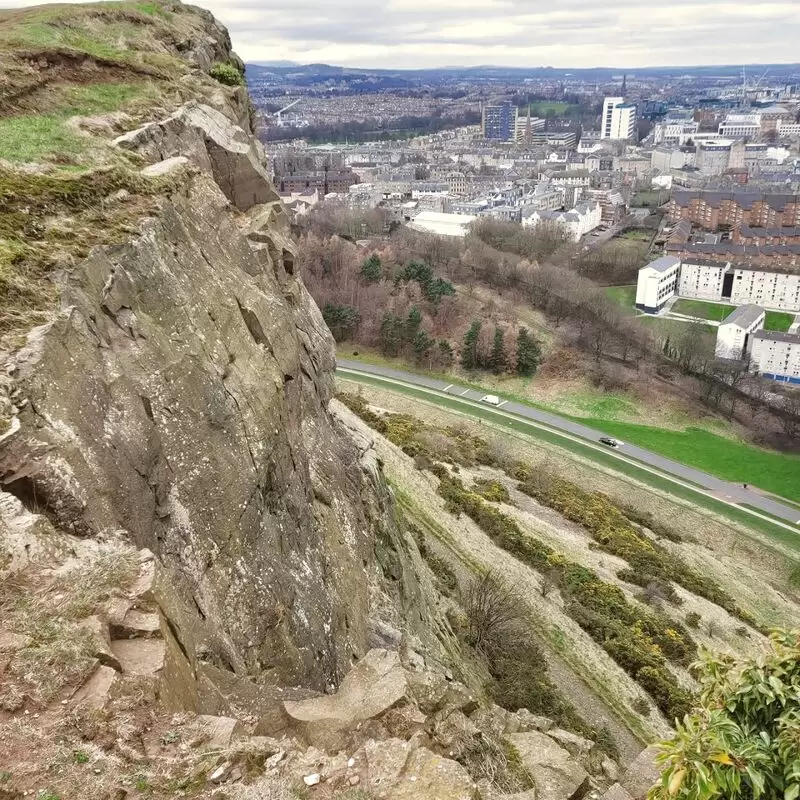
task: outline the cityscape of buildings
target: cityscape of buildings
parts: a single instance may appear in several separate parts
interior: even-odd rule
[[[768,310],[800,314],[800,89],[795,85],[760,86],[754,91],[731,80],[719,87],[706,77],[692,86],[678,80],[667,98],[665,88],[624,74],[605,87],[583,85],[538,85],[455,87],[436,109],[440,116],[454,109],[479,111],[480,124],[456,126],[425,135],[352,142],[312,144],[297,136],[269,145],[275,179],[290,212],[301,217],[320,202],[337,203],[358,211],[380,210],[387,233],[394,224],[442,236],[464,237],[478,219],[493,218],[529,228],[550,227],[578,246],[637,217],[658,213],[664,246],[640,272],[635,301],[641,314],[664,314],[677,299],[690,298],[738,307],[717,329],[717,356],[730,359],[747,359],[752,368],[778,380],[800,383],[800,325],[785,332],[763,330]],[[319,103],[338,104],[343,118],[356,113],[351,106],[366,109],[368,94],[321,99],[317,94],[291,111],[306,115]],[[396,97],[396,119],[411,108],[407,101],[433,103],[432,94],[413,98],[387,93],[370,107],[376,115]]]

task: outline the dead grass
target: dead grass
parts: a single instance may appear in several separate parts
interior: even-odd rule
[[[95,612],[100,604],[115,592],[124,591],[139,573],[136,551],[127,547],[110,544],[99,546],[92,557],[85,555],[54,578],[40,572],[32,571],[6,578],[0,587],[0,619],[5,629],[29,639],[26,646],[14,654],[6,670],[0,677],[0,695],[3,710],[13,712],[29,704],[38,709],[45,707],[70,688],[78,688],[87,678],[96,664],[92,656],[93,643],[91,633],[78,622]]]
[[[71,266],[87,255],[93,246],[123,243],[137,230],[135,223],[142,217],[157,214],[160,196],[170,192],[178,179],[177,175],[167,179],[145,179],[137,172],[122,166],[82,172],[34,174],[0,168],[0,340],[47,321],[57,298],[57,290],[49,278],[54,272]],[[122,189],[126,194],[125,201],[113,201],[112,196]]]

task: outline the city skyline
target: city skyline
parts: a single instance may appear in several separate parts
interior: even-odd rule
[[[557,8],[532,10],[530,0],[340,0],[273,0],[265,6],[256,0],[208,0],[203,4],[229,28],[236,51],[247,61],[291,60],[300,63],[325,63],[366,68],[440,68],[446,65],[579,68],[610,66],[622,69],[667,66],[796,62],[796,42],[800,40],[800,19],[795,0],[777,0],[756,5],[742,0],[684,0],[645,8],[638,0],[611,0],[602,8],[585,0],[563,0]],[[26,0],[0,0],[0,6],[15,7],[34,5]]]

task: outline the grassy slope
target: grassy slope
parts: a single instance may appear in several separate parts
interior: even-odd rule
[[[374,386],[411,397],[420,402],[433,404],[495,424],[500,424],[510,433],[520,433],[543,441],[634,479],[688,502],[695,506],[735,521],[767,535],[772,539],[800,553],[800,536],[782,527],[774,525],[706,494],[703,490],[676,483],[665,476],[620,459],[607,452],[568,438],[545,427],[540,427],[521,419],[504,419],[499,422],[497,414],[470,401],[464,401],[454,397],[436,397],[425,391],[386,382],[370,376],[359,376],[356,382]],[[344,382],[352,381],[355,376],[349,374],[340,376]]]

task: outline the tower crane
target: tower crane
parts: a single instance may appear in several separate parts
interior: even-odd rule
[[[298,98],[286,106],[275,113],[275,116],[277,120],[277,124],[280,126],[282,123],[282,115],[287,111],[297,105],[301,102],[302,98]]]

